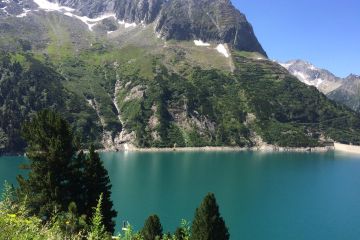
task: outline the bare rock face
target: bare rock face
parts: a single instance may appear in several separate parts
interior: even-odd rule
[[[109,12],[114,12],[120,20],[123,20],[127,22],[146,23],[150,23],[154,21],[158,14],[164,1],[165,0],[122,0],[118,1],[114,0],[57,0],[51,0],[51,2],[56,2],[63,6],[71,7],[77,10],[86,16],[90,17],[94,17],[101,14]]]
[[[59,5],[73,8],[80,12],[82,15],[90,17],[94,17],[102,14],[108,12],[113,12],[114,6],[114,0],[50,0],[50,2],[58,3]]]
[[[336,101],[346,105],[354,110],[358,112],[360,112],[360,76],[352,74],[344,79],[343,80],[343,84],[337,89],[328,94],[328,97]]]
[[[115,11],[118,18],[128,22],[145,23],[151,23],[155,20],[159,13],[162,7],[164,0],[124,0],[120,1],[115,1]]]
[[[166,39],[189,40],[200,39],[204,41],[213,41],[221,43],[226,43],[238,50],[254,52],[258,52],[266,56],[265,52],[258,41],[250,24],[247,20],[245,16],[234,7],[229,0],[173,0],[165,3],[159,17],[156,29],[160,36]]]
[[[37,5],[33,3],[32,0],[4,0],[2,1],[0,0],[0,17],[12,16],[21,14],[23,11],[23,9],[31,9],[35,7]]]

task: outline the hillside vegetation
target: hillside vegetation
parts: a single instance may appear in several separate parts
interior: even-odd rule
[[[45,108],[53,108],[64,113],[67,118],[77,130],[77,135],[82,137],[84,142],[95,141],[101,136],[101,130],[97,124],[96,112],[87,105],[85,101],[79,101],[79,96],[73,92],[67,90],[64,85],[65,79],[49,65],[36,59],[32,54],[7,54],[3,53],[0,57],[0,151],[15,152],[19,152],[23,151],[25,145],[20,135],[20,131],[22,123],[35,112]]]
[[[257,132],[263,137],[266,142],[277,144],[281,146],[312,146],[319,145],[319,138],[329,138],[339,142],[347,143],[360,144],[359,132],[360,130],[360,119],[358,114],[344,106],[335,103],[328,99],[314,87],[306,85],[300,82],[277,64],[267,60],[257,61],[235,55],[237,68],[235,74],[248,99],[251,110],[257,117]]]
[[[359,116],[350,110],[329,100],[315,89],[300,82],[278,65],[268,60],[260,60],[242,52],[232,51],[233,71],[220,66],[209,65],[205,58],[197,58],[199,52],[192,52],[188,44],[177,45],[178,52],[171,47],[159,50],[133,46],[118,48],[107,42],[98,42],[86,50],[62,56],[37,53],[23,52],[4,54],[1,58],[1,88],[0,103],[1,107],[0,138],[2,151],[21,151],[24,146],[19,133],[21,123],[35,111],[49,107],[63,112],[85,144],[91,141],[96,142],[97,147],[121,148],[122,144],[127,143],[140,147],[152,147],[235,146],[250,147],[257,145],[260,138],[267,143],[289,147],[304,147],[321,146],[322,141],[330,139],[344,143],[360,144],[359,136],[360,126]],[[216,56],[220,59],[217,52],[205,48],[199,51],[209,57]]]

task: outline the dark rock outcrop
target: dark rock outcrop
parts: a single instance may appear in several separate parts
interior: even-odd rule
[[[153,22],[157,17],[162,7],[164,0],[124,0],[120,1],[115,1],[115,11],[118,18],[130,22],[135,22],[140,23],[142,22],[147,24]]]

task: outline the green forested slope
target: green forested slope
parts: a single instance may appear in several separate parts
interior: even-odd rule
[[[345,143],[360,144],[360,123],[358,115],[345,107],[335,104],[314,88],[301,83],[280,66],[268,60],[260,60],[242,52],[232,52],[234,71],[218,66],[211,66],[203,59],[192,62],[188,59],[197,59],[198,52],[192,52],[188,45],[175,52],[168,50],[154,50],[130,45],[120,48],[110,44],[98,43],[85,50],[59,57],[45,55],[35,52],[3,54],[1,58],[0,73],[1,78],[0,87],[1,122],[0,138],[2,151],[21,151],[24,146],[19,134],[21,123],[35,111],[45,108],[53,108],[62,112],[78,131],[78,135],[86,142],[94,139],[100,146],[119,148],[120,144],[129,143],[139,147],[232,146],[250,147],[259,144],[259,137],[265,142],[279,146],[300,147],[319,146],[325,140],[333,140]],[[205,56],[219,58],[217,52],[204,52]],[[122,131],[130,136],[126,138],[121,136]]]
[[[236,60],[237,69],[235,74],[244,91],[249,102],[252,110],[257,116],[257,130],[263,137],[265,141],[285,146],[293,146],[316,145],[317,139],[322,135],[330,138],[336,141],[347,143],[360,144],[360,122],[359,115],[351,110],[328,99],[314,87],[308,86],[300,82],[277,64],[270,61],[257,61],[245,58],[237,55]]]
[[[80,101],[77,95],[66,90],[63,85],[64,80],[61,75],[48,66],[36,59],[30,54],[8,54],[2,53],[0,59],[0,134],[1,138],[0,151],[6,151],[15,152],[22,151],[24,147],[24,143],[20,135],[20,130],[24,120],[35,112],[45,108],[51,108],[56,109],[64,113],[64,114],[78,130],[77,134],[82,137],[85,142],[99,139],[100,129],[96,123],[96,115],[92,109],[87,106],[84,101]]]

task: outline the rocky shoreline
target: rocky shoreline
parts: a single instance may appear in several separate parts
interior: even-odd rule
[[[106,148],[96,150],[99,152],[162,152],[243,152],[248,151],[269,153],[270,152],[296,152],[300,153],[313,152],[317,153],[332,152],[336,151],[349,153],[356,154],[360,154],[360,146],[342,144],[338,143],[334,143],[334,146],[318,147],[306,147],[302,148],[288,147],[280,147],[272,145],[265,145],[254,147],[249,148],[245,147],[225,147],[227,146],[219,147],[210,146],[204,147],[194,147],[172,148],[138,148],[134,146],[130,146],[126,149],[122,149]],[[24,155],[24,153],[5,153],[0,156],[20,156]]]
[[[307,147],[303,148],[285,147],[281,147],[270,145],[265,145],[265,146],[246,148],[248,147],[215,147],[211,146],[203,147],[194,147],[172,148],[140,148],[132,147],[125,150],[124,149],[118,150],[114,150],[113,148],[109,149],[100,149],[99,152],[115,152],[113,151],[122,152],[240,152],[247,151],[270,152],[327,152],[336,150],[334,147]]]

